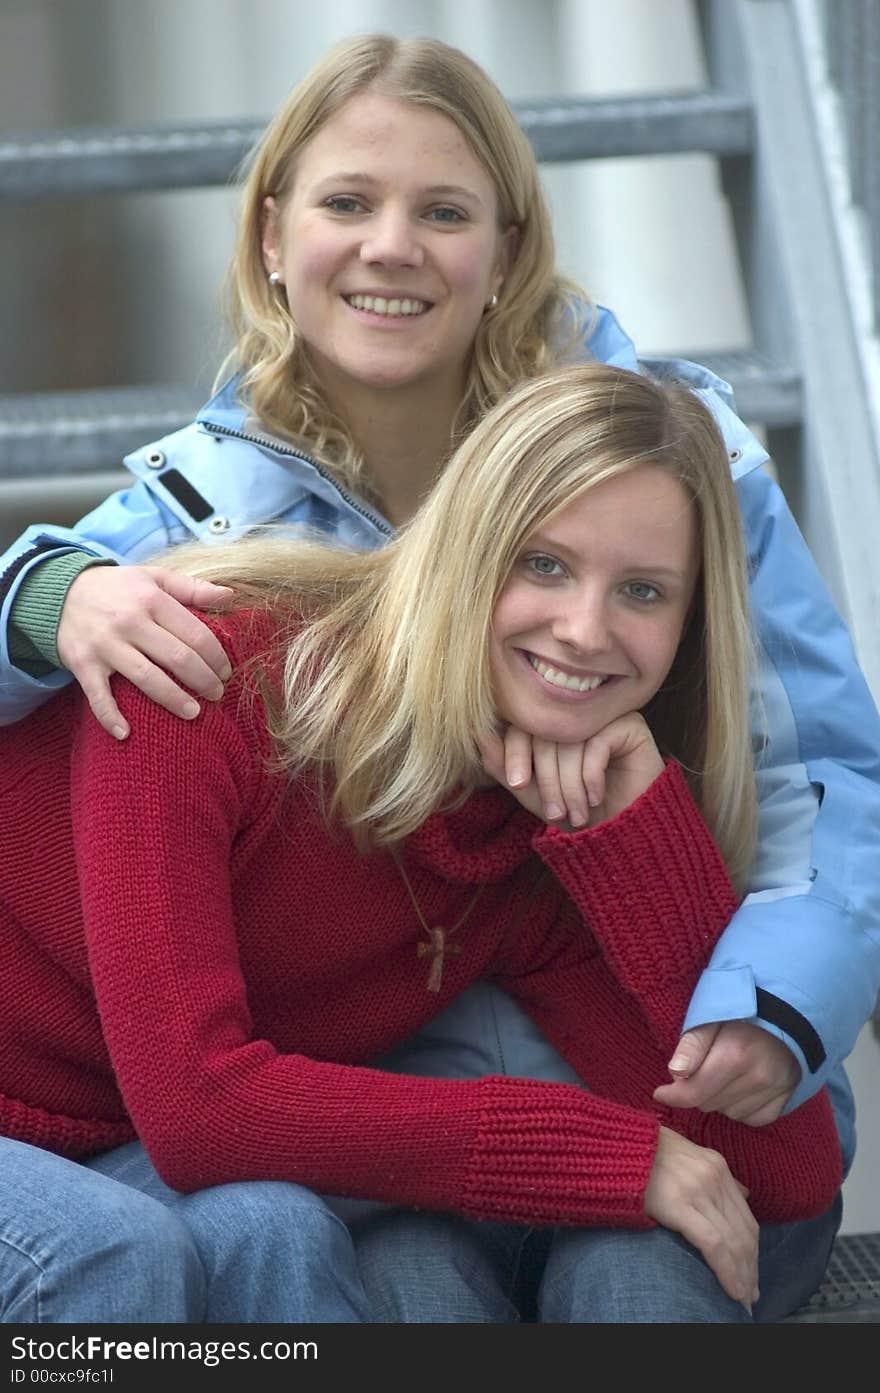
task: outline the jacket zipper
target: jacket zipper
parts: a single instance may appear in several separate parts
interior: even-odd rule
[[[317,460],[301,452],[275,442],[271,442],[228,427],[217,425],[202,418],[199,423],[214,434],[237,438],[262,448],[269,448],[282,455],[305,462],[315,469],[319,476],[333,488],[350,508],[359,515],[369,521],[381,532],[391,538],[394,534],[393,528],[379,515],[374,513],[361,502],[347,493]]]

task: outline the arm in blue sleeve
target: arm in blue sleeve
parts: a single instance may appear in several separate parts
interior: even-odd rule
[[[849,635],[822,582],[777,484],[761,469],[737,481],[752,567],[752,608],[762,652],[754,706],[760,809],[758,853],[749,894],[725,931],[693,995],[685,1022],[685,1030],[714,1020],[749,1019],[783,1039],[799,1060],[803,1076],[786,1109],[791,1110],[816,1092],[851,1051],[861,1028],[871,1014],[880,982],[880,718],[855,657]]]
[[[113,494],[70,529],[49,525],[31,526],[0,558],[0,725],[12,724],[27,715],[70,681],[70,674],[60,669],[40,677],[28,674],[12,662],[9,646],[9,621],[12,608],[24,577],[45,559],[75,549],[120,562],[134,562],[146,558],[183,535],[183,529],[151,491],[139,481],[129,488]]]

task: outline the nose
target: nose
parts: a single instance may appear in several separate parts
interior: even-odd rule
[[[613,641],[609,616],[604,596],[596,595],[587,595],[581,590],[560,597],[560,604],[551,626],[553,637],[561,644],[583,655],[608,652],[613,647]]]
[[[360,258],[367,264],[378,264],[392,266],[422,267],[424,259],[424,252],[416,231],[406,209],[389,205],[375,211],[369,221],[367,233],[361,245]]]

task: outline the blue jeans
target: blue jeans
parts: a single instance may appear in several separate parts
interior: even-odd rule
[[[701,1256],[681,1237],[664,1228],[639,1233],[622,1229],[562,1229],[535,1231],[513,1225],[479,1224],[450,1216],[411,1212],[394,1207],[331,1199],[331,1203],[350,1226],[374,1321],[405,1322],[685,1323],[750,1321],[745,1309],[727,1297]],[[471,1078],[487,1073],[503,1073],[578,1084],[579,1080],[520,1007],[491,984],[478,983],[463,994],[418,1033],[375,1062],[378,1068],[421,1075]],[[825,1215],[802,1223],[761,1227],[758,1277],[761,1297],[752,1314],[757,1322],[777,1322],[806,1302],[821,1283],[841,1217],[841,1196]]]
[[[806,1302],[822,1281],[841,1215],[840,1196],[832,1209],[818,1219],[790,1224],[761,1226],[759,1276],[761,1296],[751,1318],[740,1304],[727,1297],[699,1253],[680,1236],[665,1228],[636,1232],[623,1229],[565,1229],[531,1230],[513,1225],[481,1224],[452,1217],[388,1209],[352,1223],[362,1278],[376,1321],[404,1323],[512,1323],[523,1319],[544,1323],[739,1323],[779,1321]]]
[[[158,1177],[140,1143],[132,1143],[79,1164],[16,1141],[0,1137],[0,1323],[266,1323],[359,1322],[370,1319],[348,1230],[319,1197],[296,1185],[280,1182],[252,1182],[222,1185],[184,1196],[170,1189]]]

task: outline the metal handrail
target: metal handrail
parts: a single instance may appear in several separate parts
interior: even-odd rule
[[[101,128],[7,135],[0,140],[0,199],[26,201],[154,190],[220,186],[231,182],[264,130],[265,123],[254,119],[231,122],[165,125],[120,129]],[[751,107],[745,98],[709,91],[592,100],[577,97],[511,104],[540,161],[547,163],[626,156],[699,152],[729,155],[749,153],[752,143]]]
[[[873,284],[872,293],[875,330],[880,324],[880,0],[857,0],[853,3],[840,4],[838,0],[823,0],[828,76],[840,100],[846,133],[846,155],[853,203],[864,211]]]

